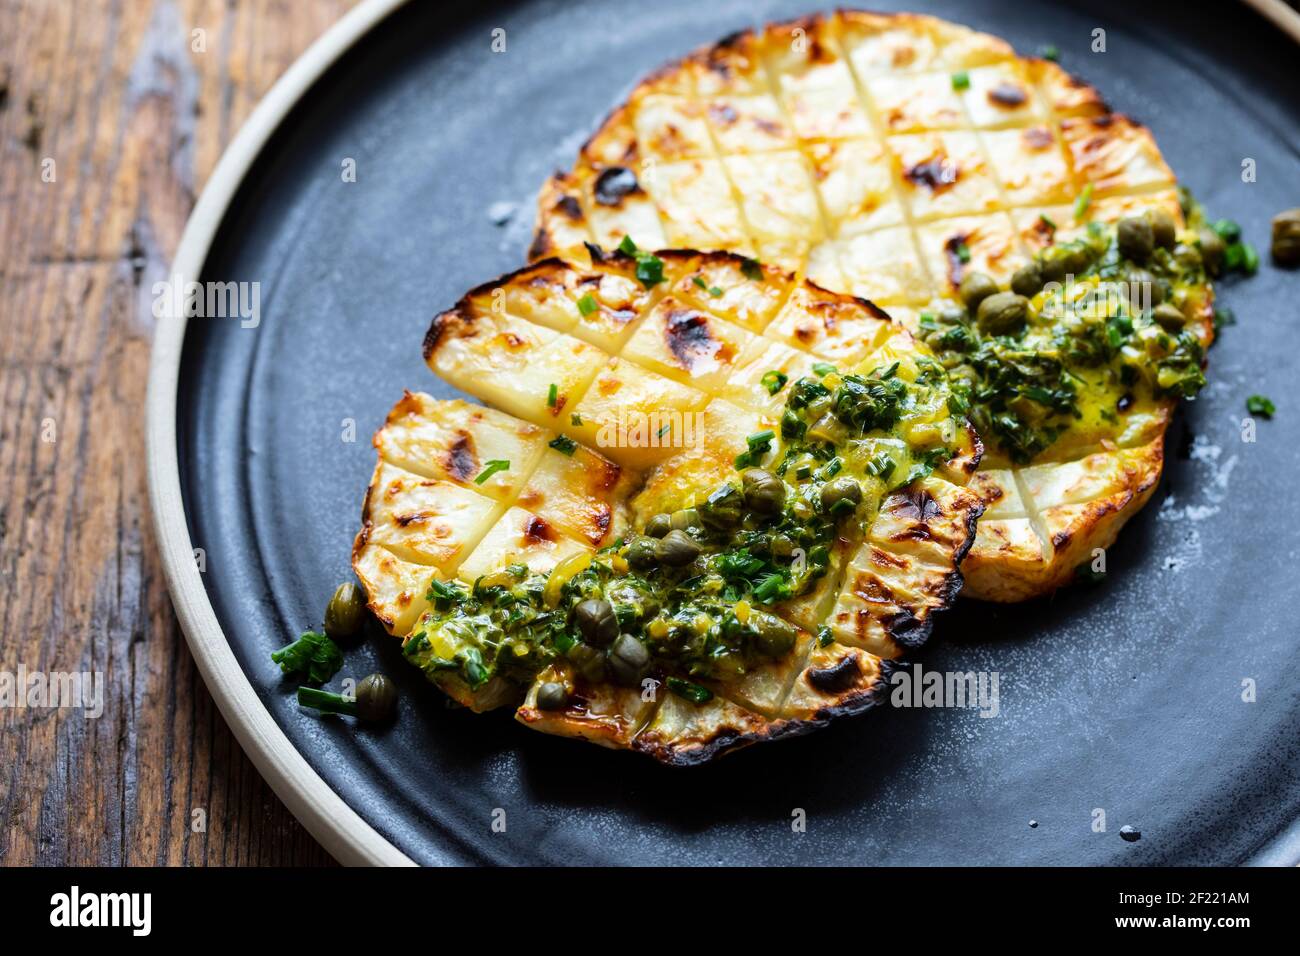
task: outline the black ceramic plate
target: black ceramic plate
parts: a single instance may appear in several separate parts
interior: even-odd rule
[[[1300,748],[1297,617],[1300,606],[1300,400],[1295,389],[1300,277],[1265,264],[1257,277],[1221,290],[1239,318],[1211,353],[1211,387],[1176,422],[1165,481],[1110,554],[1109,580],[1022,607],[994,608],[966,603],[944,617],[921,661],[930,669],[998,672],[1001,715],[985,720],[973,710],[881,710],[798,740],[753,749],[689,772],[522,729],[505,714],[477,716],[451,710],[381,633],[348,652],[348,672],[387,671],[402,687],[401,720],[379,732],[301,712],[267,654],[318,618],[335,585],[349,576],[348,553],[374,456],[367,439],[404,387],[454,395],[421,364],[420,343],[430,316],[472,286],[522,263],[538,187],[646,70],[745,25],[810,12],[802,3],[602,3],[567,0],[464,12],[417,2],[383,22],[315,85],[264,150],[219,229],[203,278],[260,281],[262,320],[255,332],[230,321],[190,322],[181,369],[177,440],[190,534],[207,552],[206,589],[236,656],[276,722],[340,796],[409,856],[420,862],[1058,864],[1294,862],[1300,844]],[[1116,107],[1148,123],[1177,173],[1215,213],[1240,219],[1250,242],[1266,249],[1269,216],[1300,201],[1300,106],[1294,96],[1295,45],[1242,7],[1216,3],[1214,19],[1195,20],[1193,4],[1038,5],[991,2],[914,4],[916,8],[1004,36],[1025,53],[1055,43],[1065,67],[1096,84]],[[1256,391],[1275,398],[1279,414],[1243,443],[1245,398]],[[495,225],[489,207],[515,203],[514,220]],[[1090,52],[1093,29],[1106,30],[1107,53]],[[492,53],[492,29],[505,28],[506,52]],[[1242,182],[1242,159],[1255,160],[1257,182]],[[795,809],[806,812],[806,833],[791,831]],[[506,810],[506,832],[491,830],[495,809]],[[356,183],[340,175],[346,159],[356,160]],[[1121,825],[1139,828],[1139,842],[1121,840]],[[1256,701],[1243,701],[1243,682],[1255,682]]]

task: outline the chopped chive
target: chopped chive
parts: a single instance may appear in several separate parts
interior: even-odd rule
[[[557,437],[547,444],[550,447],[567,456],[572,457],[577,447],[577,443],[572,439],[562,435]]]
[[[1268,398],[1262,395],[1255,394],[1248,397],[1246,404],[1248,411],[1253,415],[1260,415],[1267,418],[1272,418],[1276,410],[1275,404]]]
[[[754,281],[762,281],[764,277],[761,264],[758,260],[746,257],[742,257],[742,262],[741,267],[743,275],[747,278]]]
[[[703,686],[675,677],[669,677],[666,682],[670,691],[688,701],[699,704],[705,703],[713,698],[713,693]]]
[[[963,241],[956,246],[955,252],[960,262],[965,263],[969,263],[971,258],[971,253],[968,245]]]
[[[746,439],[748,450],[735,458],[734,464],[737,469],[741,470],[758,464],[761,460],[771,449],[771,443],[775,436],[775,432],[771,428],[749,435]]]
[[[818,644],[822,647],[826,647],[833,643],[833,632],[829,626],[823,625],[818,628],[817,635]]]
[[[672,427],[671,422],[662,426],[657,432],[657,437],[662,438],[670,432]]]
[[[662,260],[653,254],[637,252],[636,257],[636,277],[647,290],[662,281],[664,264]]]
[[[487,461],[483,470],[475,479],[475,484],[482,485],[494,475],[499,472],[509,470],[510,466],[510,461],[497,459]]]
[[[1059,48],[1053,44],[1047,44],[1040,48],[1040,56],[1044,59],[1055,62],[1059,61],[1060,53]]]
[[[1039,214],[1039,219],[1050,231],[1054,232],[1058,229],[1056,222],[1049,216],[1045,213]]]
[[[576,413],[572,413],[570,417],[571,424],[575,427],[582,426],[583,422],[580,414]]]
[[[952,89],[956,90],[964,90],[970,88],[970,80],[968,71],[963,70],[951,74]]]
[[[776,395],[787,384],[789,377],[787,374],[778,370],[770,370],[761,377],[761,383],[766,389],[770,395]]]
[[[589,292],[578,299],[577,304],[580,314],[584,317],[588,316],[599,308],[598,303]]]
[[[833,364],[824,362],[817,362],[812,367],[812,371],[820,377],[824,377],[829,374],[835,372],[836,368]]]
[[[618,246],[618,250],[628,255],[635,255],[638,250],[637,246],[633,241],[630,236],[625,235],[623,239]]]
[[[1078,197],[1074,205],[1073,214],[1076,221],[1082,220],[1091,202],[1093,191],[1093,183],[1087,183]]]
[[[547,406],[553,408],[555,407],[558,401],[558,388],[557,384],[553,383],[549,385],[547,400]]]
[[[698,275],[692,277],[692,282],[701,289],[706,291],[709,295],[716,298],[722,296],[723,290],[716,286],[710,286]]]

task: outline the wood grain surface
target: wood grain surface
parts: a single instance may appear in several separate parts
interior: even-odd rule
[[[91,720],[79,709],[0,707],[0,864],[304,865],[332,862],[262,781],[236,744],[199,677],[175,620],[152,539],[145,483],[143,413],[152,327],[151,286],[165,277],[192,204],[227,143],[264,92],[311,42],[353,5],[351,0],[0,0],[0,493],[0,680],[6,671],[102,673],[103,713]]]

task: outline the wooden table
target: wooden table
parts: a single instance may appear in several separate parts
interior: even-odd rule
[[[81,710],[0,707],[0,864],[324,864],[332,861],[286,810],[242,754],[198,675],[173,613],[154,547],[145,484],[143,412],[152,327],[150,287],[165,277],[190,209],[224,148],[261,96],[304,49],[353,4],[341,0],[0,0],[0,488],[0,672],[103,672],[103,714],[88,720]]]

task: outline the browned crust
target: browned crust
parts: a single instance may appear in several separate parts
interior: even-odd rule
[[[495,289],[524,280],[551,270],[572,268],[573,264],[554,255],[534,262],[476,286],[461,296],[453,306],[434,316],[422,342],[422,356],[427,364],[436,352],[444,337],[459,327],[470,328],[475,322],[472,300],[477,297],[490,294]],[[739,266],[751,260],[737,253],[719,250],[664,249],[653,252],[662,259],[685,262],[697,259],[703,264],[724,263]],[[636,260],[619,249],[607,250],[588,242],[587,249],[593,263],[614,263],[631,266]],[[878,317],[888,320],[888,315],[872,302],[844,294],[820,290],[868,308]],[[788,281],[794,277],[771,265],[760,264],[761,268],[770,275],[783,277]]]
[[[855,689],[838,702],[820,709],[810,718],[765,720],[760,731],[741,732],[729,727],[720,729],[709,739],[686,748],[658,742],[639,734],[632,742],[631,749],[651,757],[664,765],[674,767],[691,767],[703,765],[717,758],[756,744],[801,736],[823,728],[836,719],[862,714],[886,700],[890,674],[903,662],[879,661],[877,675],[867,687]]]

